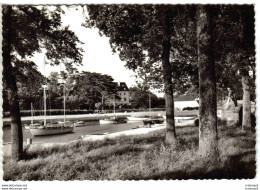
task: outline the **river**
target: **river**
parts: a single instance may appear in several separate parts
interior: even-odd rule
[[[56,135],[42,136],[38,136],[34,137],[30,132],[30,130],[26,130],[23,126],[23,139],[25,143],[27,138],[32,138],[33,143],[53,143],[66,142],[74,140],[80,139],[82,135],[101,135],[104,133],[112,133],[129,130],[143,124],[143,122],[142,121],[138,121],[133,123],[111,124],[100,125],[98,121],[88,121],[86,125],[86,126],[79,127],[75,127],[74,132],[65,134]],[[3,129],[3,142],[6,143],[10,143],[11,141],[11,127],[9,126],[4,126]]]

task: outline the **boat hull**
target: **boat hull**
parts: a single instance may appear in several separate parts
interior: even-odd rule
[[[73,124],[75,128],[76,127],[83,127],[87,125],[87,123],[85,122],[77,122]]]
[[[110,120],[102,119],[98,121],[101,123],[99,124],[115,124],[118,122],[115,120]]]
[[[100,124],[117,124],[126,123],[126,119],[124,118],[116,118],[112,117],[112,118],[101,119],[99,120]]]
[[[31,127],[30,132],[31,132],[33,136],[40,136],[53,135],[62,134],[69,133],[73,132],[74,128],[75,127],[63,127],[59,128],[54,129],[56,128],[49,129],[47,128],[37,129],[38,128],[32,129]]]
[[[142,121],[147,119],[147,117],[127,117],[128,121]]]
[[[182,116],[184,117],[180,116],[174,117],[175,120],[191,120],[197,118],[193,116],[194,117],[190,116]],[[166,119],[166,116],[163,116],[164,119]]]
[[[30,125],[24,125],[24,127],[27,131],[28,130],[30,129]]]
[[[74,124],[74,127],[82,127],[86,126],[86,124]]]
[[[162,124],[164,121],[164,119],[145,119],[147,120],[143,120],[144,125],[151,124]]]

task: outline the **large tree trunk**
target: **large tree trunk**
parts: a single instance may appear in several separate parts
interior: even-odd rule
[[[212,38],[212,18],[210,10],[210,6],[204,5],[199,5],[197,9],[197,35],[198,57],[199,79],[199,87],[200,101],[199,112],[200,116],[199,129],[199,151],[201,155],[209,157],[213,160],[217,160],[218,156],[218,151],[217,128],[217,115],[216,92],[215,65],[213,55]]]
[[[174,119],[174,103],[173,94],[172,75],[171,66],[169,61],[170,55],[170,17],[169,13],[170,14],[169,10],[165,10],[164,27],[164,33],[162,45],[163,48],[162,53],[162,58],[163,74],[165,93],[166,114],[166,142],[173,145],[176,145],[176,135]]]
[[[19,102],[17,90],[16,80],[13,74],[13,69],[11,63],[11,17],[12,7],[10,6],[3,6],[3,50],[2,54],[3,58],[3,77],[6,84],[6,88],[8,96],[9,109],[10,113],[11,121],[11,136],[12,148],[11,153],[12,159],[17,160],[21,159],[22,158],[23,146],[23,138],[21,121],[20,114]]]
[[[242,75],[242,79],[243,95],[243,113],[242,126],[242,130],[246,129],[250,129],[251,127],[251,107],[250,94],[249,77],[244,75],[243,77]]]

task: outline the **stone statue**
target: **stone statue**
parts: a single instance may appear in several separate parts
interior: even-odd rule
[[[232,91],[229,87],[228,90],[228,97],[226,101],[223,105],[223,109],[226,110],[234,110],[235,108],[235,104],[231,97],[232,93]]]

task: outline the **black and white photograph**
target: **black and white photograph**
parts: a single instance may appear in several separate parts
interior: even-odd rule
[[[102,3],[98,4],[87,2],[83,4],[1,4],[2,20],[1,63],[1,117],[2,139],[1,143],[2,181],[4,185],[13,182],[48,181],[107,181],[151,181],[230,180],[250,180],[239,187],[242,189],[258,189],[258,184],[254,180],[257,176],[257,90],[256,47],[256,5],[252,3],[244,4],[206,4],[146,3],[142,4],[120,3]],[[33,189],[26,186],[20,189]]]

